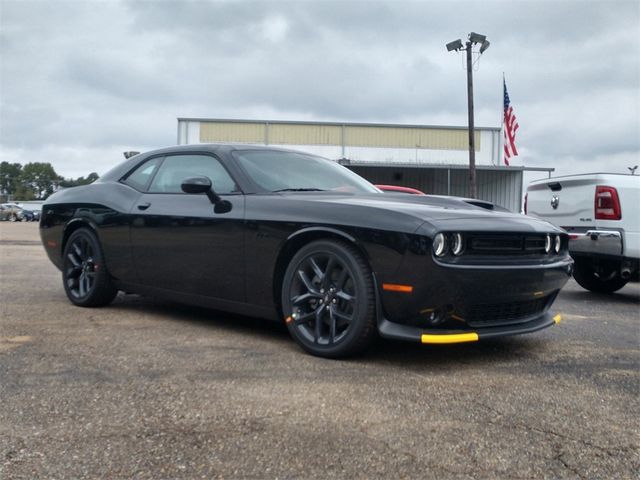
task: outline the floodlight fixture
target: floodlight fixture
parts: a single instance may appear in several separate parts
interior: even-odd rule
[[[463,44],[460,38],[456,40],[451,42],[447,44],[446,45],[447,51],[451,52],[452,51],[457,51],[463,49]]]
[[[476,173],[475,150],[475,138],[473,90],[473,63],[474,46],[480,44],[479,53],[481,55],[490,47],[490,42],[486,39],[486,35],[472,32],[468,34],[468,40],[463,44],[461,39],[456,40],[446,44],[446,47],[449,52],[454,51],[465,51],[466,55],[467,85],[468,114],[469,154],[469,196],[476,199],[477,191]]]
[[[471,32],[468,37],[470,42],[474,43],[475,44],[482,43],[486,41],[486,36],[484,35],[473,32]]]

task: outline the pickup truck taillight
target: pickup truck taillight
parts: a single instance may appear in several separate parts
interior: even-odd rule
[[[595,219],[602,220],[621,220],[621,210],[620,203],[617,191],[614,187],[606,186],[596,186],[595,197]]]

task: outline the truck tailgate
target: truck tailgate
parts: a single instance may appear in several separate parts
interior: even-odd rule
[[[573,227],[579,227],[590,228],[595,226],[594,213],[594,198],[596,186],[598,182],[597,174],[572,178],[567,177],[535,182],[529,185],[527,192],[527,213],[544,219],[562,228]]]

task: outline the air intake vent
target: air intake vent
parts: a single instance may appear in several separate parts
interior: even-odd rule
[[[550,301],[556,294],[536,299],[518,302],[501,303],[491,304],[478,304],[471,307],[464,318],[469,325],[473,327],[485,327],[519,323],[529,320],[532,316],[536,316],[543,313]]]

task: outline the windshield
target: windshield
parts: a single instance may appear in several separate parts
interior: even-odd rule
[[[342,166],[330,160],[303,153],[263,150],[234,151],[234,156],[251,179],[260,187],[271,192],[294,191],[328,191],[358,193],[376,193],[380,191],[361,177]]]

